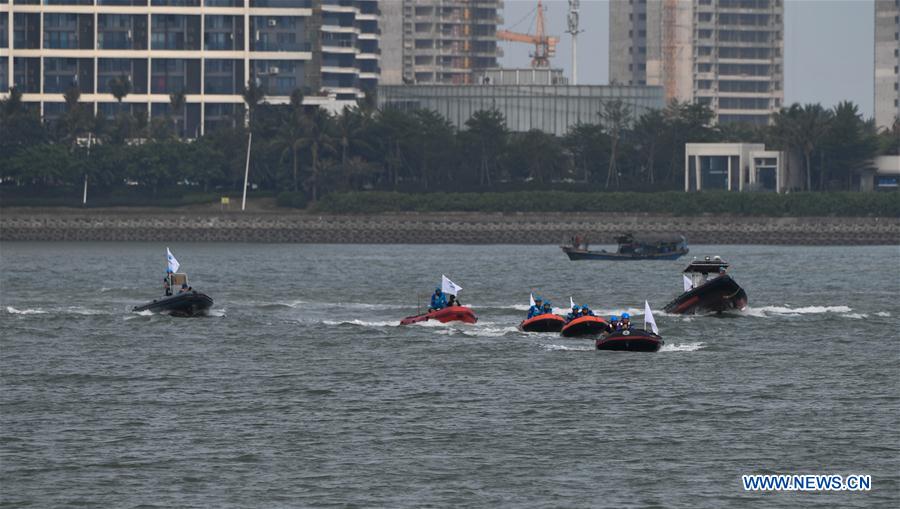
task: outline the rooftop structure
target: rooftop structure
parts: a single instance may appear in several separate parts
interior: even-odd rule
[[[782,192],[788,187],[785,177],[786,156],[784,152],[767,150],[763,144],[745,143],[687,143],[685,147],[685,191],[721,190],[736,191],[769,191]]]

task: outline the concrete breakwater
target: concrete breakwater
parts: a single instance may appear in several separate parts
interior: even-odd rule
[[[465,213],[433,214],[398,214],[363,216],[316,215],[296,212],[220,213],[205,211],[116,210],[112,211],[3,209],[0,213],[0,241],[180,241],[323,243],[364,243],[557,244],[577,234],[586,236],[592,244],[610,244],[621,232],[648,233],[682,233],[693,244],[778,244],[821,245],[900,244],[900,218],[840,218],[696,217],[614,214],[491,214]]]

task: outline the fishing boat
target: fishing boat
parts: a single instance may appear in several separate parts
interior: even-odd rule
[[[408,325],[423,322],[430,320],[435,320],[444,323],[459,321],[466,323],[473,324],[477,322],[477,316],[470,308],[462,306],[453,306],[445,308],[407,317],[400,321],[400,325]]]
[[[213,304],[213,299],[204,293],[196,291],[189,285],[187,274],[177,272],[181,265],[167,247],[167,272],[164,282],[165,297],[159,299],[155,299],[145,304],[133,307],[133,312],[140,312],[147,311],[181,317],[189,317],[206,315]]]
[[[720,313],[731,310],[740,310],[746,308],[748,301],[747,292],[726,272],[730,265],[718,256],[711,258],[707,256],[702,260],[693,260],[683,272],[684,292],[665,306],[664,311],[674,314]]]
[[[520,331],[527,332],[560,332],[565,324],[565,320],[562,316],[551,313],[545,313],[522,321],[518,327]]]
[[[602,336],[595,341],[596,350],[624,351],[645,352],[655,352],[659,350],[664,343],[663,339],[658,335],[646,330],[638,328],[630,328],[616,331]]]
[[[630,232],[617,237],[618,248],[616,252],[609,252],[605,250],[589,250],[586,240],[579,236],[574,237],[569,245],[561,246],[562,251],[567,254],[570,260],[675,260],[688,253],[687,241],[683,235],[646,234],[635,235]]]
[[[601,318],[596,316],[581,316],[581,317],[573,319],[565,324],[559,333],[564,337],[573,337],[594,336],[602,334],[607,328],[607,322]]]

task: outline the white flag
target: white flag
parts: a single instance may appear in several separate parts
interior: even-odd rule
[[[180,266],[179,262],[177,260],[171,252],[167,246],[167,272],[177,272]]]
[[[683,275],[683,286],[684,290],[683,291],[687,292],[693,288],[692,280],[685,275]]]
[[[575,306],[574,300],[573,299],[571,295],[570,298],[570,308],[574,308]]]
[[[533,293],[531,293],[530,296],[530,307],[534,307],[535,306],[535,302]]]
[[[452,295],[456,296],[462,289],[462,288],[451,281],[446,276],[442,275],[442,292]]]
[[[652,332],[658,335],[659,331],[650,307],[649,302],[645,300],[644,323],[645,330],[648,323],[652,328]]]

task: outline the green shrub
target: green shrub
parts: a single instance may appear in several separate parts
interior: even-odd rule
[[[667,214],[678,216],[693,216],[707,214],[722,214],[748,216],[861,216],[900,217],[900,193],[857,193],[845,192],[823,193],[794,193],[790,194],[707,192],[698,193],[670,192],[649,193],[615,192],[522,191],[499,193],[417,193],[373,192],[329,194],[315,205],[315,211],[327,213],[364,214],[392,212],[482,212],[488,213],[527,212],[598,212]]]
[[[279,207],[284,207],[304,209],[306,208],[308,201],[304,193],[302,192],[283,192],[277,195],[276,202]]]

